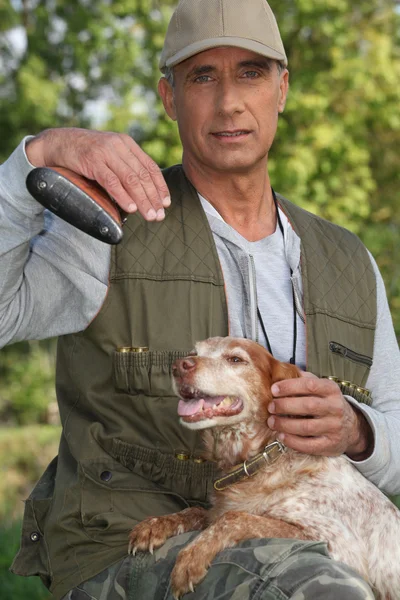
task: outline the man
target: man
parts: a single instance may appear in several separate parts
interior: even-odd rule
[[[288,88],[287,61],[274,16],[265,0],[248,0],[245,4],[228,0],[181,0],[170,23],[160,64],[165,75],[158,88],[168,115],[177,121],[183,145],[183,164],[164,171],[164,180],[156,166],[128,136],[79,130],[49,130],[26,141],[25,156],[22,144],[1,168],[1,344],[59,334],[57,388],[63,430],[58,459],[51,463],[27,502],[21,548],[12,569],[21,575],[39,574],[57,599],[170,599],[169,577],[177,552],[194,534],[174,537],[153,555],[127,556],[127,535],[133,525],[147,516],[174,512],[191,505],[206,505],[214,474],[213,465],[201,460],[197,435],[179,427],[169,373],[174,360],[191,350],[196,340],[229,333],[259,340],[281,360],[291,361],[318,376],[285,381],[274,387],[270,423],[285,444],[299,451],[327,455],[345,454],[367,478],[389,493],[398,493],[400,459],[397,376],[400,371],[400,358],[381,277],[372,258],[353,234],[306,213],[272,191],[266,166],[279,115],[284,109]],[[330,560],[324,544],[286,540],[252,540],[223,554],[189,598],[344,598],[349,599],[374,598],[368,584],[349,569]],[[46,213],[26,192],[23,179],[33,166],[64,166],[98,181],[129,214],[122,244],[113,250]],[[345,393],[326,376],[337,377]]]

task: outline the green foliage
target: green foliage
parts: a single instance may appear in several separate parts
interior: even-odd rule
[[[272,156],[270,167],[274,182],[281,192],[311,211],[345,226],[359,234],[376,258],[385,280],[397,332],[400,333],[400,280],[398,266],[399,261],[400,221],[399,185],[400,181],[400,119],[398,109],[400,101],[400,85],[399,16],[392,0],[375,1],[367,0],[352,1],[304,0],[297,2],[285,0],[273,3],[288,53],[292,79],[290,95]]]
[[[4,17],[0,22],[0,85],[6,91],[0,95],[0,160],[7,157],[11,149],[17,145],[23,135],[37,133],[45,128],[55,126],[96,126],[99,122],[105,127],[105,109],[108,116],[108,128],[124,132],[134,123],[143,125],[143,135],[147,135],[147,123],[154,123],[160,109],[154,107],[157,76],[157,56],[161,47],[167,20],[174,2],[165,0],[161,3],[150,0],[121,0],[112,3],[93,0],[43,0],[42,2],[22,3],[10,1],[2,10]],[[26,48],[12,44],[9,39],[17,39],[25,44]],[[101,99],[105,102],[102,107],[96,101]],[[164,144],[164,157],[169,152]]]
[[[33,487],[51,461],[58,452],[58,448],[61,431],[60,427],[45,425],[32,425],[21,428],[0,428],[0,474],[0,521],[9,516],[16,518],[21,517],[23,509],[23,500],[27,498]]]
[[[10,424],[44,423],[49,421],[49,405],[56,402],[54,386],[54,341],[49,342],[31,342],[21,343],[2,350],[0,354],[0,422]]]

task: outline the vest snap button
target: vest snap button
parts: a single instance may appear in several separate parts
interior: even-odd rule
[[[33,542],[38,542],[40,538],[40,534],[37,532],[32,532],[30,535],[30,540]]]
[[[193,458],[193,462],[199,464],[205,462],[205,459],[200,456],[194,456]]]
[[[112,473],[109,471],[103,471],[100,475],[100,479],[105,482],[109,482],[110,481],[112,477]]]
[[[177,451],[175,454],[175,458],[182,461],[189,460],[190,456],[187,452],[183,451]]]

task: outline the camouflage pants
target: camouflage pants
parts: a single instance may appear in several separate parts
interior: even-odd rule
[[[368,600],[373,600],[374,596],[367,583],[348,567],[329,558],[325,543],[274,539],[254,539],[242,543],[217,555],[213,562],[205,579],[196,587],[195,591],[184,596],[184,600]],[[129,556],[71,591],[61,600],[174,600],[170,588],[170,575],[177,555],[182,546],[197,534],[191,533],[177,536],[168,540],[166,544],[152,555],[147,553],[139,553],[135,557]]]

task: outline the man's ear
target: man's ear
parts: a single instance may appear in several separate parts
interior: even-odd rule
[[[165,110],[167,114],[172,120],[176,121],[177,118],[175,104],[173,88],[164,76],[159,80],[158,87],[158,92],[162,100]]]
[[[286,379],[296,378],[300,377],[300,369],[296,366],[289,363],[284,363],[274,359],[271,366],[271,385],[276,382]]]
[[[289,85],[289,72],[286,68],[280,76],[280,88],[278,104],[278,113],[283,113],[285,108],[288,93]]]

